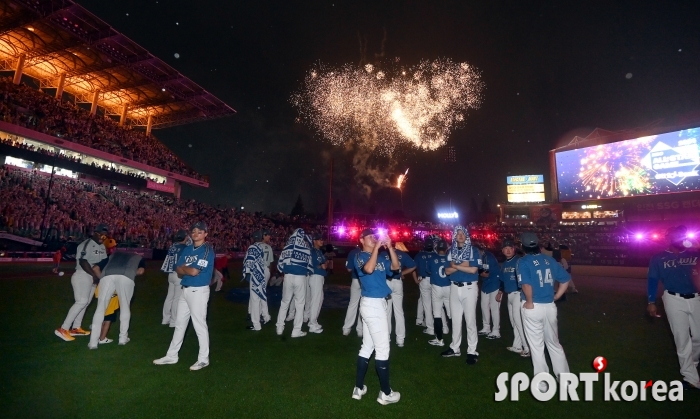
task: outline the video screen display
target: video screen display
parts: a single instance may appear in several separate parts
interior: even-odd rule
[[[572,201],[662,194],[695,191],[700,190],[700,177],[698,173],[700,164],[700,149],[698,141],[699,128],[689,129],[566,151],[556,153],[557,182],[560,201]]]

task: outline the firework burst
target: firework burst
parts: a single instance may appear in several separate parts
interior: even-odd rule
[[[642,193],[651,189],[650,175],[641,164],[641,152],[655,137],[643,137],[634,141],[624,142],[613,145],[602,145],[591,148],[581,160],[579,175],[580,182],[585,191],[594,192],[603,197],[608,196],[614,196],[621,191],[624,196]]]
[[[327,68],[321,65],[308,72],[302,90],[292,95],[291,102],[298,109],[301,120],[309,125],[324,138],[336,145],[352,143],[388,154],[400,145],[407,145],[422,150],[434,150],[444,145],[452,130],[463,124],[468,111],[479,107],[484,86],[478,71],[467,63],[455,63],[448,59],[430,61],[423,61],[412,68],[379,69],[370,64],[361,67],[346,65],[338,69]]]

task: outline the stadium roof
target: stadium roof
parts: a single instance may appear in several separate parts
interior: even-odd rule
[[[39,80],[40,88],[58,88],[61,73],[65,73],[64,91],[74,95],[77,101],[91,103],[95,91],[99,91],[98,103],[108,114],[121,115],[123,106],[127,105],[127,119],[131,125],[146,126],[150,114],[153,128],[162,128],[197,121],[232,115],[235,110],[119,32],[81,6],[69,0],[0,0],[0,71],[14,70],[21,55],[25,55],[24,74]]]

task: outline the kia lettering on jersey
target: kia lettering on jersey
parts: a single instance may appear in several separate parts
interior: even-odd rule
[[[669,268],[674,268],[678,266],[689,266],[687,265],[693,266],[697,264],[698,257],[689,257],[687,258],[682,258],[669,260],[663,262],[664,269]]]

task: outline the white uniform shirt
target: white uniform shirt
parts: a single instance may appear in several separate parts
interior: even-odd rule
[[[80,259],[84,259],[92,266],[107,258],[105,246],[97,243],[91,239],[88,239],[78,245],[76,253],[76,271],[81,271],[90,275],[92,274],[84,271],[80,264]]]
[[[263,249],[263,260],[265,264],[265,267],[269,268],[271,264],[272,264],[274,260],[274,256],[273,251],[270,245],[262,242],[258,242],[259,246]]]

